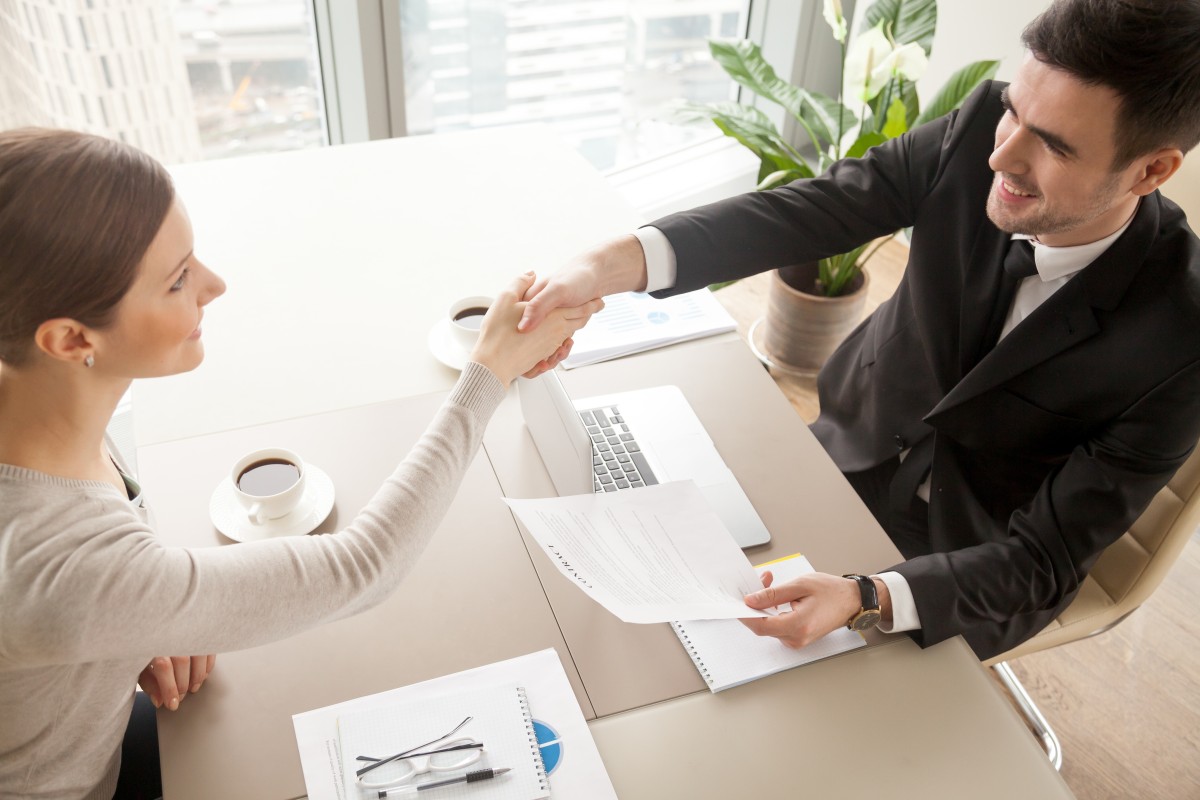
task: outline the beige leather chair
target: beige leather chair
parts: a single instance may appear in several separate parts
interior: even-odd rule
[[[1057,769],[1061,767],[1062,753],[1057,737],[1006,662],[1015,658],[1101,633],[1111,628],[1139,607],[1159,585],[1200,523],[1200,450],[1200,445],[1128,531],[1102,553],[1071,605],[1043,631],[1015,648],[986,662],[1012,696]]]

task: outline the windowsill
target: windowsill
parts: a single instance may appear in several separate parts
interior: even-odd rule
[[[606,173],[607,180],[635,208],[649,220],[753,190],[759,166],[758,159],[734,140],[719,135],[712,138],[680,149],[670,154],[629,167],[615,169]]]

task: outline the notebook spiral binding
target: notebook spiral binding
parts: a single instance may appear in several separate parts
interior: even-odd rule
[[[527,736],[533,761],[536,769],[540,789],[549,792],[549,781],[533,724],[533,719],[529,707],[526,689],[517,686],[517,691],[520,697],[523,715],[526,725]]]
[[[671,622],[670,624],[691,658],[701,675],[709,686],[713,687],[713,680],[711,675],[691,641],[683,627],[678,622]]]

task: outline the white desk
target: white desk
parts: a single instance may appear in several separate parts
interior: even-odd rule
[[[135,444],[144,445],[451,388],[458,374],[428,355],[427,334],[453,300],[464,295],[493,294],[526,269],[549,272],[598,239],[634,229],[642,221],[589,164],[537,125],[489,131],[394,140],[302,152],[214,161],[174,168],[178,193],[191,213],[198,256],[228,282],[228,292],[208,306],[203,323],[206,361],[193,373],[136,384]]]
[[[426,352],[426,335],[452,297],[490,290],[524,268],[552,269],[594,240],[633,228],[638,219],[585,163],[539,130],[522,129],[388,142],[193,166],[177,170],[180,193],[193,213],[199,254],[228,279],[231,291],[213,304],[204,324],[209,359],[198,372],[137,387],[135,415],[143,482],[162,520],[164,539],[195,545],[219,543],[202,512],[224,454],[278,435],[321,458],[339,485],[335,520],[349,519],[374,487],[365,485],[419,428],[456,375]],[[521,586],[493,610],[526,635],[516,642],[502,620],[475,620],[461,629],[422,630],[421,660],[395,669],[395,685],[464,666],[473,655],[445,646],[475,638],[485,661],[548,645],[558,648],[586,714],[611,777],[623,797],[754,796],[811,789],[816,796],[1070,797],[1069,792],[959,639],[922,652],[904,638],[716,695],[702,691],[679,651],[669,664],[645,663],[633,692],[612,679],[579,631],[581,596],[561,592],[522,543],[515,524],[486,510],[499,499],[505,465],[528,458],[528,447],[492,431],[454,510],[407,586],[369,614],[223,659],[211,685],[176,714],[160,713],[166,797],[294,796],[301,785],[286,715],[340,698],[384,689],[382,673],[345,668],[346,647],[371,619],[400,613],[447,579],[454,554],[476,546],[471,536],[489,536],[478,570],[496,566]],[[825,457],[793,463],[811,438],[790,413],[772,429],[714,417],[732,402],[788,410],[756,367],[708,394],[697,369],[681,376],[702,419],[714,418],[710,433],[775,531],[789,523],[780,470],[817,470],[812,486],[841,481]],[[637,382],[697,359],[744,370],[749,358],[730,334],[667,352],[581,370],[570,377],[582,389],[605,373]],[[883,558],[891,544],[859,533],[848,551],[824,539],[811,545],[820,562],[839,563],[867,544]],[[645,659],[622,627],[607,620],[602,633],[613,638],[606,659]],[[823,494],[857,502],[841,484]],[[496,421],[513,417],[511,397]],[[390,413],[403,421],[384,436]],[[670,640],[650,634],[661,650]]]

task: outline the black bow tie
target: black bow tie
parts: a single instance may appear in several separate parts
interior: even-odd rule
[[[1027,239],[1013,239],[1010,246],[1003,265],[1006,272],[1015,279],[1018,280],[1035,275],[1037,271],[1033,248]]]

